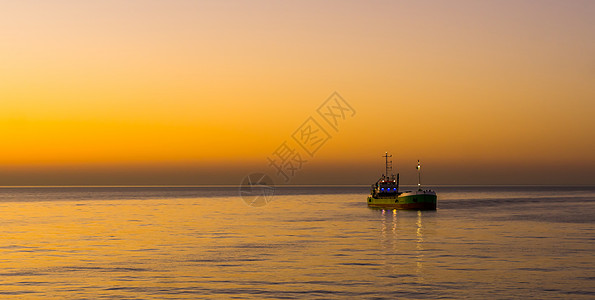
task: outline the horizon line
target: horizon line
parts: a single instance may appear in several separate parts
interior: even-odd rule
[[[177,187],[241,187],[241,184],[204,184],[188,185],[182,184],[178,185],[174,184],[157,184],[135,185],[88,185],[83,185],[0,185],[0,188],[64,188],[95,187]],[[433,185],[423,185],[426,187],[480,187],[499,186],[503,187],[510,186],[508,187],[517,186],[556,186],[579,187],[595,187],[595,184],[435,184]],[[369,187],[371,184],[280,184],[271,186],[275,187]],[[402,187],[416,187],[418,184],[403,184]]]

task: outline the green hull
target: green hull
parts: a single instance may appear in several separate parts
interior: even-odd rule
[[[437,196],[433,194],[418,194],[416,195],[405,195],[396,197],[376,198],[372,197],[368,197],[368,206],[378,208],[410,210],[436,210]]]

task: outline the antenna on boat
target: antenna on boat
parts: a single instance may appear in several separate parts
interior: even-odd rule
[[[391,173],[392,173],[392,159],[389,163],[388,158],[393,156],[387,154],[389,153],[385,152],[385,156],[383,156],[385,159],[385,174],[386,178],[389,178],[389,168]]]
[[[418,178],[418,188],[421,192],[422,189],[421,188],[421,170],[420,172],[421,166],[419,159],[418,162],[417,166]]]

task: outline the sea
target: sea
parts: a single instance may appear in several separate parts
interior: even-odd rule
[[[400,211],[367,208],[368,186],[275,186],[262,205],[255,205],[242,194],[238,186],[153,186],[148,187],[0,187],[0,298],[37,299],[322,299],[595,299],[595,186],[434,186],[438,199],[437,211]]]

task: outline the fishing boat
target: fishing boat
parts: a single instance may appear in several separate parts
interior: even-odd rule
[[[392,174],[392,162],[387,159],[393,156],[385,152],[385,172],[376,183],[371,186],[371,193],[367,200],[368,206],[376,208],[396,209],[407,210],[436,210],[437,196],[435,192],[431,190],[424,190],[421,186],[421,165],[419,159],[417,164],[418,182],[418,190],[399,192],[399,174]]]

